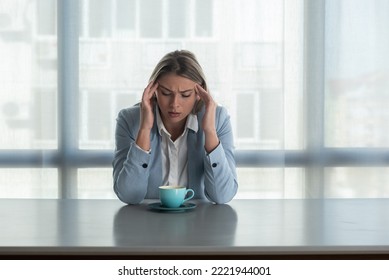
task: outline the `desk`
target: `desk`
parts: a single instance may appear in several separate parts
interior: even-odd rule
[[[215,205],[202,201],[194,201],[198,206],[190,211],[178,213],[155,212],[149,209],[147,204],[156,201],[145,201],[142,205],[132,206],[125,205],[117,200],[67,200],[1,199],[0,204],[0,257],[53,256],[101,257],[108,256],[207,256],[211,255],[224,256],[255,256],[259,257],[316,256],[363,256],[389,257],[389,199],[297,200],[235,200],[225,205]]]

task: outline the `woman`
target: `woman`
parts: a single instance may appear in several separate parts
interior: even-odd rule
[[[118,116],[115,136],[116,140],[116,148],[113,163],[114,190],[120,200],[129,204],[137,204],[146,198],[158,199],[158,187],[162,185],[178,185],[193,189],[195,193],[195,198],[206,198],[212,202],[220,204],[229,202],[235,195],[238,187],[234,156],[233,136],[230,121],[226,109],[217,105],[209,93],[202,69],[195,57],[191,52],[183,50],[169,53],[162,58],[153,71],[148,85],[144,90],[141,103],[129,108],[121,110]]]

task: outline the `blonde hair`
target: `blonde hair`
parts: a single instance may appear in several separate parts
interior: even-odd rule
[[[161,76],[165,74],[172,73],[189,79],[202,86],[204,90],[208,91],[208,89],[204,73],[194,54],[192,52],[185,50],[176,50],[165,55],[158,63],[154,69],[148,82],[157,81]],[[192,113],[196,113],[200,111],[203,106],[203,101],[199,99],[196,103],[193,109]]]

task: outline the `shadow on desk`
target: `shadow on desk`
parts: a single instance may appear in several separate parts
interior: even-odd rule
[[[129,205],[123,207],[116,213],[113,226],[115,242],[116,246],[130,247],[137,246],[228,246],[234,244],[237,221],[237,215],[234,209],[228,205],[216,205],[209,203],[199,203],[195,209],[185,212],[161,212],[149,210],[146,205],[137,206]]]

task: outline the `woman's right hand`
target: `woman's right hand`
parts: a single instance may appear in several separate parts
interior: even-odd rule
[[[150,132],[153,126],[154,122],[154,115],[153,110],[155,98],[154,97],[159,83],[151,81],[145,89],[143,93],[141,105],[140,118],[140,125],[136,141],[136,144],[142,149],[146,151],[150,151]]]
[[[158,83],[153,81],[148,84],[148,85],[144,90],[142,98],[141,107],[141,116],[140,129],[149,130],[151,130],[153,126],[154,120],[154,115],[153,110],[155,97],[155,93],[158,87]]]

